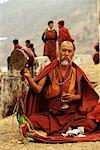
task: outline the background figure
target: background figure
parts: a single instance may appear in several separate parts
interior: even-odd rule
[[[99,53],[99,43],[97,43],[94,47],[96,51],[93,56],[93,60],[95,64],[99,64],[100,60]]]
[[[30,44],[29,47],[29,48],[33,53],[35,58],[36,57],[38,56],[35,54],[34,44]],[[30,67],[29,71],[30,70],[32,77],[34,77],[34,68],[37,66],[34,64]]]
[[[26,47],[29,48],[30,48],[30,40],[26,40],[25,43]]]
[[[14,50],[17,49],[21,49],[22,48],[19,44],[19,43],[18,39],[14,39],[13,42],[14,46]]]
[[[34,57],[37,57],[36,52],[35,54],[34,44],[30,44],[29,48],[31,49],[34,55]]]
[[[44,54],[42,55],[47,56],[48,56],[51,61],[55,59],[56,57],[56,48],[57,34],[56,30],[54,28],[54,22],[53,21],[49,21],[48,23],[48,27],[44,32],[42,36],[42,39],[44,43]]]
[[[62,42],[67,40],[71,42],[75,42],[74,41],[71,36],[67,28],[64,27],[64,21],[62,20],[58,22],[59,35],[58,36],[58,44],[60,45]]]
[[[15,39],[13,40],[14,50],[19,49],[23,48],[21,47],[23,46],[20,46],[18,39]],[[11,73],[12,74],[13,69],[10,63],[10,56],[8,56],[7,61],[7,67],[8,69]]]

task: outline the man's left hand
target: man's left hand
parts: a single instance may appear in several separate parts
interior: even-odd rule
[[[66,93],[67,94],[64,93],[61,97],[61,101],[64,102],[70,102],[75,100],[79,100],[80,99],[80,95],[79,94],[75,95],[76,94]]]

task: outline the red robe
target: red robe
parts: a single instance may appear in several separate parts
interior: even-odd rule
[[[55,30],[49,30],[47,29],[44,33],[42,37],[42,40],[45,42],[44,47],[44,54],[42,55],[47,56],[48,56],[51,61],[55,59],[56,57],[56,47],[57,33]]]
[[[96,140],[100,140],[100,133],[96,134],[89,134],[84,138],[72,138],[68,137],[64,138],[61,134],[67,131],[68,127],[71,127],[84,126],[87,133],[93,132],[94,129],[96,129],[97,125],[88,115],[89,113],[93,112],[94,108],[98,103],[98,99],[99,99],[98,95],[94,90],[91,84],[87,78],[84,73],[77,65],[73,63],[73,67],[77,68],[76,69],[77,75],[77,83],[79,86],[80,84],[79,89],[81,88],[82,98],[80,101],[77,101],[70,103],[70,109],[64,110],[66,111],[61,111],[59,105],[59,97],[52,98],[48,100],[46,99],[44,89],[40,94],[36,95],[31,88],[30,88],[25,104],[25,115],[29,118],[35,129],[42,130],[44,131],[50,135],[45,138],[35,135],[35,139],[45,142],[56,143],[60,143],[70,141],[91,141],[91,139],[95,141]],[[52,83],[52,70],[56,67],[58,63],[56,59],[53,62],[44,68],[36,78],[35,81],[38,82],[41,78],[47,74],[49,75],[49,82],[51,81]],[[61,88],[66,90],[65,86]],[[46,87],[49,84],[47,83]]]
[[[59,46],[63,41],[69,41],[74,42],[74,41],[71,36],[67,28],[63,27],[60,27],[59,29],[58,42]]]
[[[18,44],[16,44],[14,48],[14,50],[17,49],[21,49],[22,47]]]

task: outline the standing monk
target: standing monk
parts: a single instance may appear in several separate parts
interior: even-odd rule
[[[62,41],[66,41],[67,40],[73,42],[74,42],[74,41],[71,36],[67,28],[64,27],[64,21],[62,20],[61,19],[58,23],[59,33],[58,38],[58,42],[59,46],[62,42]]]
[[[61,135],[61,134],[66,132],[67,131],[69,127],[74,128],[80,127],[80,126],[84,127],[85,133],[87,134],[86,139],[84,136],[83,141],[92,140],[93,135],[95,140],[100,140],[100,131],[98,135],[95,135],[95,132],[98,126],[98,123],[96,122],[97,118],[100,114],[100,110],[99,113],[94,117],[96,118],[91,119],[91,115],[88,115],[95,109],[98,104],[99,97],[97,93],[95,92],[91,83],[87,78],[83,71],[74,63],[72,61],[75,51],[75,47],[73,43],[68,41],[64,41],[60,46],[59,51],[59,59],[56,59],[53,61],[43,69],[37,77],[33,80],[27,68],[25,68],[24,73],[24,74],[28,81],[30,85],[30,89],[24,104],[25,111],[24,113],[29,119],[32,125],[35,130],[41,130],[47,133],[47,137],[35,136],[35,139],[46,142],[54,143],[72,141],[80,141],[80,138],[74,138],[70,137],[66,138]],[[27,126],[25,126],[25,129],[27,129]]]
[[[48,27],[44,32],[42,36],[42,39],[44,43],[44,54],[42,55],[47,56],[48,56],[51,61],[55,59],[56,57],[56,48],[57,34],[56,30],[54,28],[54,22],[53,21],[49,21],[48,23]]]

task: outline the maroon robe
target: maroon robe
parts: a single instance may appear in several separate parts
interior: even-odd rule
[[[57,34],[55,30],[49,30],[47,29],[44,33],[42,37],[43,41],[45,42],[44,47],[44,54],[42,55],[47,56],[48,56],[51,61],[55,59],[56,57],[56,46]]]
[[[55,143],[59,142],[60,143],[70,141],[90,141],[92,136],[92,140],[100,140],[100,133],[94,134],[89,134],[84,138],[71,138],[67,137],[65,138],[60,134],[67,131],[68,127],[74,127],[83,126],[85,127],[85,131],[86,133],[90,133],[94,131],[95,128],[96,130],[97,125],[95,121],[93,121],[89,115],[92,111],[93,113],[94,108],[98,103],[98,99],[99,99],[98,95],[94,90],[90,82],[87,78],[84,73],[77,65],[73,63],[73,67],[77,68],[76,69],[77,79],[77,89],[81,89],[82,99],[78,101],[72,102],[69,103],[69,108],[63,111],[60,106],[60,100],[58,95],[53,96],[55,97],[49,98],[47,99],[44,90],[45,92],[45,86],[44,88],[40,94],[36,95],[30,87],[30,89],[26,99],[25,106],[25,113],[26,115],[30,120],[34,128],[36,129],[45,131],[48,135],[47,138],[35,135],[35,139],[45,142]],[[47,74],[48,74],[49,80],[46,84],[46,90],[49,84],[51,83],[53,78],[52,74],[52,70],[56,67],[58,63],[56,59],[53,62],[44,68],[36,78],[35,81],[38,82],[41,78]],[[61,92],[63,90],[67,92],[66,84],[67,86],[68,84],[69,83],[65,83],[61,88]]]
[[[16,49],[21,49],[22,47],[18,44],[17,43],[14,47],[14,51]]]
[[[58,42],[59,46],[63,41],[69,41],[74,42],[74,41],[71,36],[67,28],[63,27],[60,27],[59,29]]]

